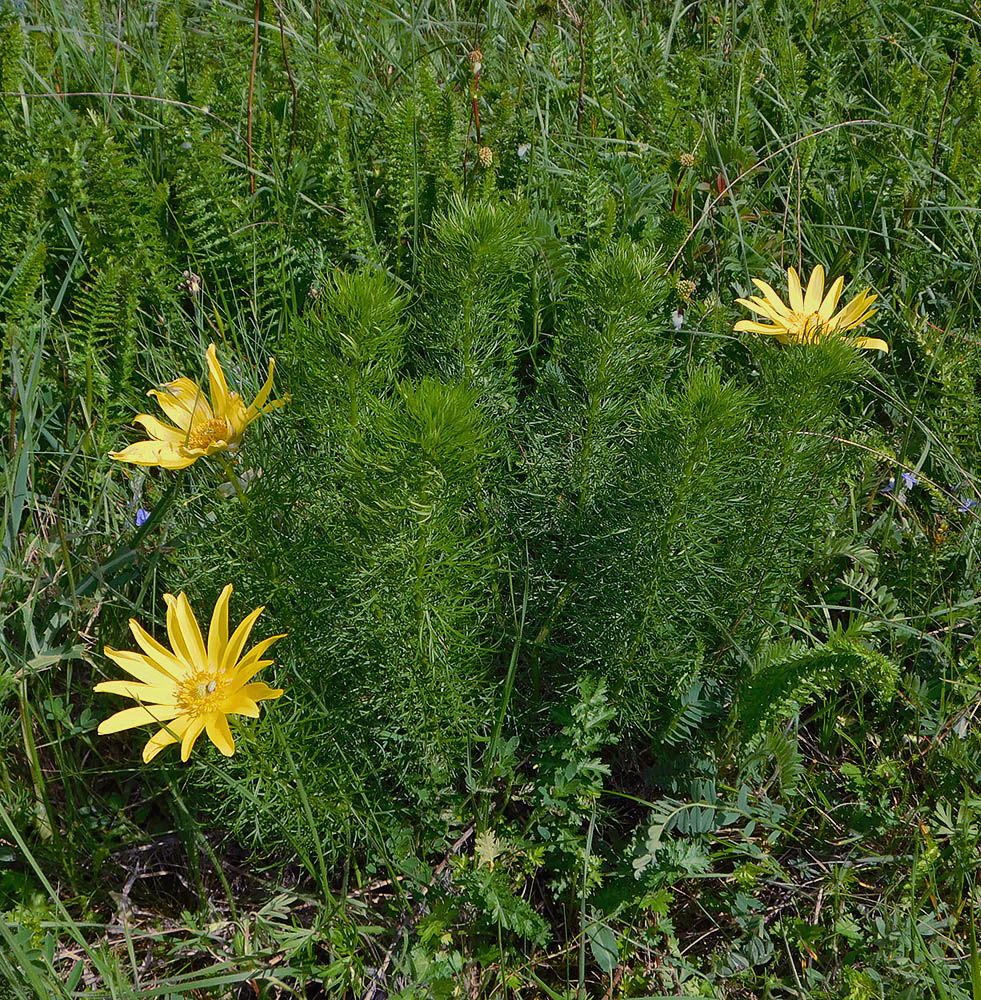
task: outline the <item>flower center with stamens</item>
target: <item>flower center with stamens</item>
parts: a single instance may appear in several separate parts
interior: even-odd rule
[[[788,325],[791,339],[808,344],[820,342],[821,338],[831,332],[829,325],[818,311],[807,314],[794,312]]]
[[[220,711],[225,698],[226,681],[224,677],[205,671],[193,674],[180,681],[177,691],[176,703],[183,712],[193,715],[202,715]]]
[[[185,447],[190,451],[204,451],[214,444],[227,441],[230,433],[230,428],[227,420],[223,418],[213,418],[196,425],[191,428]]]

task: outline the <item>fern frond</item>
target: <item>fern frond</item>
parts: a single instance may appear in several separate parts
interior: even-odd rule
[[[834,634],[823,646],[808,648],[798,644],[782,648],[780,654],[772,658],[748,677],[738,688],[736,694],[736,709],[746,743],[752,746],[765,729],[789,717],[836,688],[847,678],[881,698],[886,697],[894,690],[897,679],[897,668],[883,655],[867,647],[846,631]]]

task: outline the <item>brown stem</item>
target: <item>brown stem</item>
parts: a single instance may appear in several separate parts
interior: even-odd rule
[[[480,142],[480,130],[479,115],[477,99],[479,83],[479,70],[475,69],[474,76],[471,105],[466,135],[463,166],[463,176],[464,184],[466,184],[471,126],[476,122],[476,144],[479,149]]]
[[[473,97],[470,112],[470,120],[467,127],[463,165],[463,178],[464,190],[466,185],[470,137],[470,127],[477,111],[477,89],[479,81],[479,70],[475,70],[474,78]],[[471,53],[479,50],[481,15],[482,4],[478,4],[474,24],[474,33]],[[479,117],[477,127],[477,142],[479,146]]]
[[[474,82],[472,100],[472,111],[474,119],[476,136],[475,141],[478,148],[481,142],[480,135],[480,125],[478,103],[479,69],[474,72]]]

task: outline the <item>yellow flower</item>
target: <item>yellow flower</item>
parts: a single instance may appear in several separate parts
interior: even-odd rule
[[[743,320],[736,323],[733,330],[776,336],[781,343],[818,343],[821,339],[842,334],[861,325],[877,311],[872,305],[877,296],[866,289],[835,313],[844,285],[844,277],[837,277],[825,294],[825,272],[820,264],[815,267],[804,291],[797,273],[793,267],[788,269],[788,305],[783,302],[771,286],[762,280],[754,278],[753,282],[764,295],[735,300],[740,304],[772,321],[768,324],[753,320]],[[852,340],[856,347],[889,351],[888,343],[880,339],[855,336]]]
[[[185,594],[163,596],[167,606],[166,623],[171,650],[156,641],[132,618],[128,624],[142,652],[115,650],[107,646],[104,653],[135,680],[101,682],[93,690],[132,698],[140,704],[111,715],[97,727],[102,736],[153,722],[164,726],[148,740],[143,750],[143,761],[150,762],[164,747],[180,741],[182,761],[186,761],[198,736],[206,729],[208,736],[225,757],[234,754],[235,746],[226,715],[235,714],[258,718],[258,701],[277,698],[284,692],[261,682],[249,683],[254,675],[274,661],[261,657],[283,634],[260,641],[243,657],[242,650],[263,607],[250,612],[229,637],[228,606],[233,587],[229,583],[218,598],[212,617],[206,645]]]
[[[252,404],[248,408],[237,393],[229,389],[213,343],[207,349],[211,403],[196,383],[183,376],[147,393],[156,397],[161,408],[174,425],[168,424],[149,414],[138,414],[133,422],[142,425],[151,439],[132,444],[120,451],[110,453],[111,458],[138,465],[151,466],[157,465],[169,469],[182,469],[192,464],[199,458],[224,450],[235,451],[241,444],[245,429],[262,414],[268,413],[289,401],[289,396],[266,403],[271,391],[275,364],[274,359],[269,359],[267,379]]]

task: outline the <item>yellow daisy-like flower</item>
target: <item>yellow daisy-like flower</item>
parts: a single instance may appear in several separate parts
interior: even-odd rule
[[[181,742],[181,759],[185,762],[203,729],[225,757],[234,754],[235,746],[226,715],[235,714],[258,718],[258,701],[277,698],[284,693],[261,682],[250,682],[253,676],[274,661],[262,658],[272,644],[285,636],[279,635],[260,641],[243,656],[242,652],[263,606],[250,613],[229,636],[228,606],[233,587],[229,583],[218,598],[212,617],[206,645],[185,594],[163,596],[167,605],[166,622],[171,651],[155,640],[132,618],[128,624],[142,652],[115,650],[106,646],[104,653],[135,680],[102,682],[93,690],[136,699],[138,706],[124,709],[104,720],[97,729],[102,736],[153,722],[164,726],[148,740],[143,750],[143,762],[149,762],[168,745]]]
[[[224,450],[235,451],[241,444],[245,429],[260,416],[284,405],[289,401],[289,396],[266,403],[271,391],[275,364],[274,359],[269,359],[267,379],[252,404],[247,407],[237,392],[230,391],[217,356],[216,348],[213,342],[207,350],[207,363],[209,371],[210,402],[196,383],[184,376],[147,393],[156,397],[161,408],[174,425],[168,424],[149,414],[138,414],[133,422],[142,425],[149,435],[149,440],[133,443],[121,451],[109,453],[111,458],[138,465],[182,469],[192,464],[199,458]]]
[[[778,341],[811,344],[832,336],[838,336],[865,323],[877,310],[871,306],[878,296],[866,289],[836,312],[844,285],[844,277],[837,277],[825,294],[825,272],[820,264],[815,267],[804,291],[795,268],[788,268],[788,304],[784,303],[770,285],[757,278],[751,279],[763,295],[737,299],[738,303],[767,318],[772,323],[765,323],[754,320],[743,320],[736,323],[733,330],[777,336]],[[855,337],[851,340],[857,348],[875,349],[888,352],[890,346],[879,338]]]

